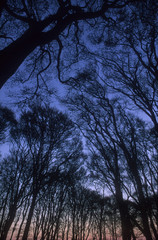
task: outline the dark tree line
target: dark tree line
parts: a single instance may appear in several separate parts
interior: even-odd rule
[[[87,140],[87,145],[89,148],[91,159],[89,166],[93,178],[100,184],[105,184],[115,199],[120,218],[121,234],[123,239],[136,239],[139,231],[146,239],[158,239],[157,221],[158,173],[157,144],[158,99],[157,76],[157,38],[158,34],[157,13],[157,3],[154,1],[146,1],[145,3],[139,2],[128,10],[116,24],[109,27],[111,31],[109,41],[103,32],[98,31],[98,39],[102,37],[105,44],[104,48],[98,47],[102,40],[95,41],[96,49],[91,49],[92,63],[84,71],[80,72],[69,81],[70,89],[67,98],[64,102],[69,104],[71,110],[75,112],[76,123]]]
[[[1,196],[0,203],[0,239],[39,239],[43,240],[48,239],[88,239],[93,237],[97,237],[106,239],[106,235],[113,235],[113,220],[109,215],[116,215],[115,210],[116,206],[114,199],[110,196],[105,198],[96,192],[85,187],[86,182],[88,179],[84,165],[86,160],[85,154],[83,154],[79,130],[75,126],[67,116],[54,109],[46,107],[34,106],[32,108],[22,113],[20,119],[16,121],[13,112],[8,110],[14,121],[14,125],[10,121],[10,127],[9,136],[12,146],[9,154],[1,159],[0,164],[0,192]],[[1,108],[1,118],[7,120],[3,114],[7,109]]]
[[[92,84],[97,82],[90,81],[86,83],[86,92],[85,96],[78,94],[69,100],[77,110],[79,118],[77,122],[79,130],[67,116],[52,108],[36,106],[22,113],[19,120],[15,120],[12,114],[14,124],[10,123],[10,141],[12,146],[9,154],[0,160],[0,191],[1,195],[0,204],[0,239],[50,239],[69,239],[78,240],[95,239],[104,240],[110,238],[137,239],[139,235],[148,239],[157,239],[158,215],[158,202],[157,191],[158,187],[157,148],[157,137],[150,130],[144,121],[125,111],[117,99],[108,99],[103,88],[98,83],[97,87]],[[87,140],[88,158],[83,152],[79,129]],[[91,93],[91,101],[87,95]],[[93,94],[95,89],[95,97]]]
[[[9,230],[13,223],[16,225],[21,218],[24,225],[23,230],[23,235],[22,239],[27,239],[36,205],[40,202],[41,197],[53,190],[57,195],[56,187],[60,189],[60,184],[66,184],[63,179],[67,179],[73,169],[73,174],[79,170],[79,164],[81,164],[83,156],[81,142],[73,124],[67,117],[67,116],[53,109],[41,107],[34,107],[29,111],[23,112],[19,121],[11,129],[11,137],[13,146],[9,156],[5,158],[1,161],[1,239],[6,239]],[[61,198],[59,205],[65,200]],[[51,191],[53,183],[56,186]],[[5,111],[2,107],[2,113]],[[61,196],[66,193],[62,192]]]
[[[90,151],[91,160],[89,164],[89,169],[91,169],[92,177],[100,184],[105,184],[107,188],[115,198],[117,203],[117,207],[120,215],[120,221],[123,239],[136,239],[136,229],[140,231],[147,239],[157,239],[158,235],[157,228],[157,189],[158,185],[157,144],[157,137],[143,120],[130,113],[123,108],[118,99],[109,99],[104,87],[98,82],[96,86],[96,81],[88,79],[85,83],[81,82],[81,91],[79,94],[79,86],[77,86],[77,91],[76,95],[72,94],[72,97],[69,101],[77,113],[76,121],[84,136],[87,140],[87,146],[89,147]]]

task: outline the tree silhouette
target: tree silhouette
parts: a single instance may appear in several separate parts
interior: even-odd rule
[[[0,189],[3,196],[1,202],[1,211],[2,216],[1,223],[2,227],[0,239],[6,239],[8,233],[19,209],[22,205],[24,209],[21,209],[22,218],[22,222],[25,222],[23,234],[23,239],[27,239],[35,209],[41,197],[41,194],[45,194],[54,186],[55,182],[59,182],[58,187],[61,183],[61,188],[70,171],[80,168],[83,156],[82,151],[82,144],[80,140],[80,136],[71,120],[64,114],[52,108],[46,107],[33,106],[30,110],[23,112],[17,126],[12,131],[12,136],[14,139],[13,152],[9,158],[1,162],[1,184]],[[56,231],[53,233],[55,237],[58,232],[58,227],[56,224]],[[63,202],[62,200],[58,200],[60,205],[62,206]],[[26,213],[25,209],[26,204],[28,208]],[[61,195],[65,196],[63,191],[61,191]],[[7,173],[10,176],[7,178]],[[12,228],[12,233],[15,231]],[[29,206],[27,202],[27,201],[29,201]]]
[[[0,88],[4,85],[8,78],[12,76],[27,57],[30,56],[32,67],[28,75],[28,79],[33,76],[33,71],[37,72],[37,89],[39,86],[39,80],[43,72],[49,68],[52,62],[53,64],[53,68],[56,67],[60,77],[60,61],[62,62],[63,56],[61,56],[63,48],[67,48],[65,42],[67,41],[72,42],[73,50],[79,54],[78,48],[80,40],[80,33],[84,34],[83,27],[84,29],[83,22],[89,21],[89,29],[95,21],[96,28],[102,21],[107,22],[106,12],[111,9],[120,9],[130,3],[130,1],[122,1],[118,0],[108,1],[86,2],[88,1],[77,2],[65,1],[61,0],[52,2],[48,0],[43,2],[41,1],[34,1],[18,0],[14,2],[10,0],[1,2],[1,22],[0,27],[2,34],[0,35],[2,48],[0,51],[0,63],[1,67],[0,72]],[[13,26],[13,30],[10,35],[10,26]],[[69,61],[68,57],[65,61]],[[47,80],[42,78],[44,82]]]
[[[0,205],[1,203],[0,210],[1,208],[0,229],[0,239],[6,239],[7,237],[8,232],[14,220],[16,215],[20,208],[26,200],[29,194],[27,191],[31,180],[30,175],[30,169],[27,165],[27,169],[26,170],[27,158],[27,153],[26,153],[23,148],[23,151],[15,151],[15,150],[6,158],[2,161],[0,162],[1,176],[0,175],[1,183],[0,189],[1,193],[1,200]]]
[[[134,227],[137,226],[146,239],[152,239],[153,233],[157,239],[157,232],[155,228],[156,224],[154,213],[151,218],[150,204],[147,204],[147,199],[154,195],[156,190],[157,182],[151,177],[152,173],[152,162],[151,157],[155,148],[154,144],[151,142],[150,127],[142,120],[129,113],[128,104],[122,103],[119,97],[112,98],[111,94],[108,98],[106,82],[97,79],[95,75],[90,75],[89,71],[78,75],[79,81],[73,80],[70,86],[72,86],[68,95],[69,100],[65,102],[70,103],[70,109],[76,112],[76,124],[78,125],[87,141],[90,151],[89,155],[91,155],[91,163],[89,166],[96,180],[105,184],[107,187],[115,197],[120,215],[122,230],[122,235],[123,239],[131,239],[131,237],[136,238],[134,231]],[[132,201],[136,203],[138,215],[134,223],[130,214],[130,209],[128,205],[128,198],[132,199]],[[149,212],[150,214],[151,221],[149,221]],[[153,192],[151,189],[151,184],[154,190]],[[153,155],[157,156],[156,151]],[[157,169],[157,165],[153,163]],[[142,224],[138,224],[140,220]]]

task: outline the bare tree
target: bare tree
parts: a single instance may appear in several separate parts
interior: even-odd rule
[[[41,196],[46,194],[50,191],[51,195],[50,202],[52,198],[52,191],[53,187],[55,188],[54,203],[56,214],[54,219],[55,225],[50,221],[51,232],[50,233],[54,240],[59,233],[59,229],[66,191],[64,191],[65,182],[70,172],[80,169],[84,155],[82,153],[82,143],[80,139],[80,135],[72,121],[64,114],[54,109],[47,107],[34,106],[29,110],[21,114],[21,117],[17,125],[11,131],[13,147],[11,155],[0,162],[1,181],[0,190],[2,197],[0,203],[0,221],[1,231],[0,239],[6,239],[9,231],[12,236],[19,240],[20,234],[23,239],[27,239],[34,214],[38,209],[42,221],[41,211],[38,207],[38,202],[47,200]],[[35,237],[38,235],[38,231],[41,231],[41,222],[40,224],[40,229],[36,228]],[[19,226],[19,230],[15,231],[15,226]],[[52,206],[51,201],[48,205]],[[47,208],[48,214],[50,214],[49,210]],[[57,182],[57,186],[53,185]],[[36,226],[39,224],[37,220]]]
[[[51,182],[58,178],[58,173],[64,168],[71,163],[79,161],[82,154],[82,150],[81,143],[76,136],[75,129],[73,124],[67,117],[67,116],[57,111],[50,108],[39,107],[35,107],[31,109],[33,110],[23,113],[19,126],[20,126],[20,133],[23,137],[30,152],[30,160],[32,164],[32,171],[30,173],[32,180],[32,185],[30,191],[32,192],[31,203],[23,236],[23,239],[27,239],[31,222],[36,204],[37,203],[40,191],[45,189],[46,184],[51,184]]]
[[[42,74],[45,70],[55,68],[58,70],[58,75],[60,80],[60,70],[64,61],[67,66],[71,64],[71,62],[76,54],[78,58],[80,54],[79,46],[80,40],[83,44],[82,38],[85,32],[83,23],[88,23],[88,28],[93,29],[94,24],[96,27],[102,22],[106,24],[108,20],[108,16],[106,16],[107,11],[113,9],[120,9],[127,5],[131,1],[122,1],[118,0],[106,1],[68,1],[59,0],[61,1],[35,1],[19,0],[15,1],[7,0],[9,1],[2,1],[0,10],[1,14],[1,21],[0,26],[1,32],[0,36],[1,40],[0,63],[1,67],[0,72],[0,88],[4,85],[8,78],[10,78],[17,70],[26,58],[30,57],[29,65],[32,62],[32,67],[29,74],[27,75],[29,80],[33,75],[35,71],[37,74],[37,90],[41,80],[45,85],[47,80],[43,78]],[[63,50],[67,49],[70,42],[71,42],[73,48],[71,52],[76,52],[72,54],[72,59],[70,60],[71,57],[64,59]],[[9,31],[11,26],[13,31]],[[81,45],[80,48],[82,50]]]
[[[131,239],[132,229],[127,205],[123,198],[123,185],[124,173],[125,169],[120,165],[123,165],[120,155],[121,154],[116,140],[117,138],[117,131],[115,124],[115,115],[113,107],[109,100],[106,96],[105,90],[100,84],[95,81],[90,80],[87,75],[88,81],[81,76],[79,85],[77,85],[78,93],[76,96],[72,95],[71,103],[75,105],[77,110],[79,108],[79,119],[81,119],[77,121],[84,135],[87,139],[92,153],[92,163],[91,167],[101,179],[116,197],[118,204],[120,212],[122,227],[122,234],[124,239]],[[81,86],[81,94],[78,87]]]
[[[87,140],[92,154],[92,168],[98,178],[101,182],[105,182],[106,185],[115,196],[118,206],[122,227],[122,235],[124,239],[131,239],[131,237],[135,238],[135,234],[133,230],[135,225],[131,219],[127,198],[132,198],[133,201],[136,201],[136,205],[139,205],[139,219],[141,219],[142,226],[138,224],[137,225],[142,233],[147,239],[151,239],[153,233],[157,239],[157,232],[154,226],[153,220],[149,221],[149,216],[150,208],[147,203],[147,198],[152,197],[151,184],[155,192],[157,184],[153,179],[151,171],[151,156],[154,146],[151,142],[149,135],[150,127],[142,120],[129,113],[128,104],[126,109],[126,106],[118,97],[112,99],[112,95],[108,97],[107,85],[99,79],[98,82],[95,75],[90,76],[89,74],[85,73],[78,75],[78,81],[72,81],[73,88],[77,90],[75,95],[71,87],[71,98],[69,93],[71,107],[76,106],[74,108],[78,113],[77,123]],[[136,195],[133,199],[132,194],[135,193]],[[154,219],[154,215],[152,215],[152,219]]]
[[[11,226],[20,208],[26,200],[26,199],[28,195],[28,188],[31,178],[30,179],[30,174],[29,165],[27,165],[27,169],[26,170],[27,158],[27,153],[26,153],[23,148],[23,151],[14,151],[6,158],[0,162],[1,176],[0,175],[1,181],[0,189],[1,195],[1,209],[0,230],[1,234],[0,235],[0,239],[6,239]]]
[[[158,8],[157,1],[151,0],[152,1],[136,3],[137,8],[131,7],[129,14],[124,14],[124,22],[117,21],[114,32],[118,36],[123,36],[118,38],[117,46],[110,52],[105,55],[105,52],[98,54],[99,63],[102,69],[102,74],[100,74],[101,79],[103,80],[107,88],[116,95],[123,99],[121,101],[128,101],[129,103],[128,107],[130,111],[135,109],[146,116],[153,124],[153,130],[157,135],[158,123],[158,107],[157,103],[158,99],[158,76],[157,61],[158,57],[157,48],[158,33],[157,16],[157,10]],[[106,47],[105,51],[107,51]]]

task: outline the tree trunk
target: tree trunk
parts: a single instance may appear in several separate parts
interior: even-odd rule
[[[143,229],[143,233],[146,239],[147,240],[152,240],[152,237],[149,224],[147,211],[148,207],[144,196],[143,189],[141,181],[137,168],[135,167],[133,172],[132,172],[135,179],[137,185],[138,195],[139,202],[140,206],[141,217],[142,219]],[[136,167],[136,162],[135,165]],[[133,171],[133,168],[132,169]]]
[[[122,234],[122,239],[125,240],[131,240],[132,231],[132,227],[129,214],[128,207],[127,203],[124,200],[122,194],[121,187],[119,182],[120,182],[117,178],[115,183],[116,195],[116,200],[118,204],[118,208],[120,213],[121,222]]]
[[[27,213],[27,208],[26,210],[27,205],[26,205],[23,211],[23,213],[20,225],[18,229],[18,233],[16,239],[16,240],[20,240],[19,239],[21,232],[24,221]]]
[[[25,59],[38,45],[38,42],[39,34],[36,30],[33,34],[33,30],[27,30],[22,36],[13,42],[7,47],[3,50],[0,51],[0,67],[1,65],[0,72],[0,88],[2,88],[2,87],[7,80],[13,75]]]
[[[132,228],[129,215],[128,211],[128,207],[124,201],[122,199],[122,201],[118,203],[121,219],[122,231],[122,239],[125,240],[131,240],[132,230]]]
[[[7,237],[8,232],[14,220],[16,213],[16,207],[17,206],[13,205],[10,207],[9,214],[8,213],[9,217],[5,224],[4,229],[3,227],[2,233],[0,239],[1,240],[5,240]]]
[[[33,214],[36,202],[37,195],[36,193],[33,197],[31,205],[29,212],[28,217],[25,228],[24,233],[22,239],[23,240],[27,240],[30,227]]]
[[[129,167],[131,174],[132,174],[135,181],[138,193],[138,196],[140,207],[141,216],[143,228],[143,233],[146,239],[147,240],[152,240],[152,237],[149,225],[148,218],[147,210],[148,206],[147,206],[143,191],[143,188],[140,175],[139,174],[139,170],[137,162],[137,157],[134,153],[131,157],[131,154],[126,147],[126,146],[123,141],[121,147],[124,152],[125,158],[126,156],[127,163]]]

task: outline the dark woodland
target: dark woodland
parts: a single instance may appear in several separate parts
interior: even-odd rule
[[[12,101],[19,95],[18,108],[0,103],[0,144],[9,146],[7,152],[3,153],[3,147],[1,148],[0,163],[0,240],[154,240],[158,240],[158,13],[158,2],[154,0],[99,0],[95,1],[81,0],[66,1],[62,0],[1,0],[0,5],[0,85],[1,91],[14,85],[15,92],[11,95]],[[58,82],[65,90],[65,95],[56,94],[56,102],[46,101],[54,94],[53,83]],[[58,102],[63,108],[58,108]]]

